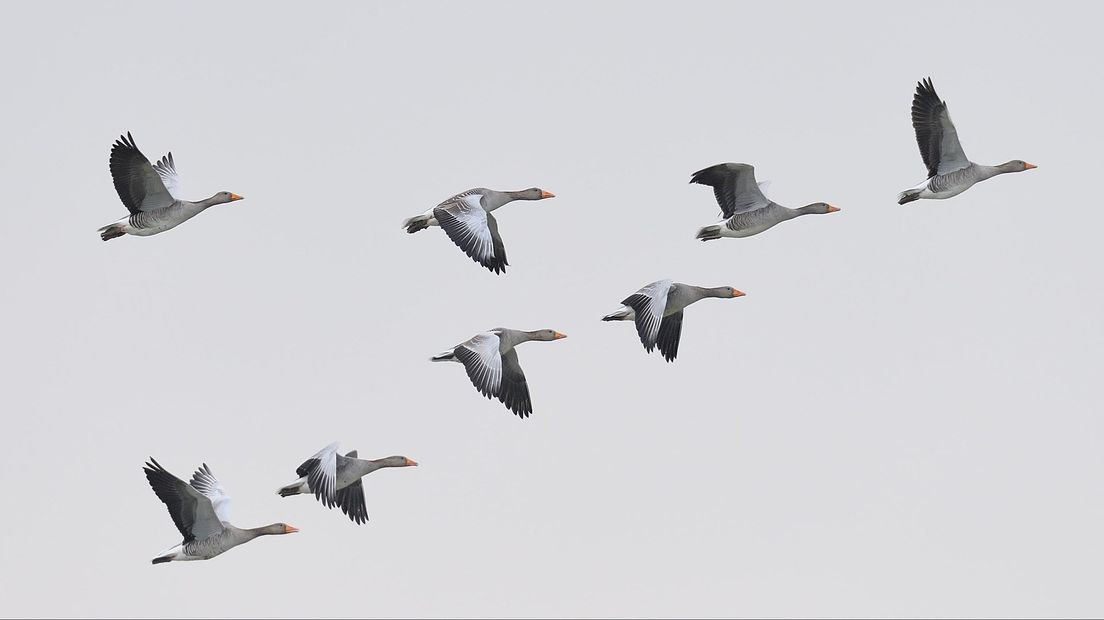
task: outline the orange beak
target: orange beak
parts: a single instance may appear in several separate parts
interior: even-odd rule
[[[562,339],[568,337],[564,334],[559,332],[554,332],[554,339]]]
[[[541,190],[541,194],[540,199],[554,198],[555,196],[556,195],[551,192],[545,191],[546,190]]]
[[[1037,166],[1031,163],[1029,163],[1025,162],[1025,170],[1028,170],[1037,168]]]
[[[841,209],[833,205],[829,204],[828,207],[828,213],[837,212]]]
[[[298,528],[296,528],[290,525],[285,525],[285,533],[287,534],[299,532]]]
[[[406,466],[418,466],[418,462],[411,460],[413,459],[405,458],[404,456],[405,460]]]
[[[741,291],[734,288],[733,287],[733,292],[732,297],[741,297],[746,295],[745,293]]]
[[[230,198],[231,201],[235,201],[244,199],[243,196],[238,195],[233,193],[231,193]]]

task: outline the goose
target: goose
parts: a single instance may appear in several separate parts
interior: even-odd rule
[[[912,122],[921,156],[928,170],[928,178],[918,185],[898,194],[898,204],[904,204],[920,199],[946,199],[962,193],[977,183],[1001,174],[1026,171],[1038,167],[1021,160],[1013,160],[997,166],[980,165],[972,162],[965,156],[945,101],[939,98],[929,77],[917,84],[911,109]]]
[[[526,379],[514,348],[519,344],[531,341],[549,341],[563,339],[566,335],[551,329],[526,331],[503,328],[496,328],[478,334],[454,347],[430,357],[433,362],[451,361],[463,364],[469,378],[478,391],[488,398],[496,398],[516,415],[523,419],[532,414],[532,405]]]
[[[684,284],[665,279],[648,284],[622,301],[622,307],[604,316],[602,321],[634,321],[642,344],[648,353],[657,347],[667,362],[673,362],[677,355],[680,339],[684,308],[705,298],[730,298],[743,297],[745,293],[728,286],[706,288]]]
[[[153,564],[176,561],[208,560],[260,536],[296,533],[298,529],[284,523],[277,523],[259,528],[245,529],[238,528],[229,523],[230,497],[205,463],[193,475],[190,483],[186,483],[166,470],[151,457],[143,469],[148,482],[159,499],[165,504],[174,523],[183,537],[183,541],[162,555],[152,559]]]
[[[542,200],[555,197],[553,193],[535,187],[518,191],[498,191],[482,188],[471,189],[451,197],[425,213],[406,219],[402,225],[410,235],[431,226],[440,226],[451,240],[473,260],[496,274],[504,273],[508,263],[503,243],[497,227],[497,223],[491,212],[515,200]]]
[[[171,151],[154,165],[143,155],[129,132],[117,140],[111,150],[109,165],[115,188],[121,200],[130,212],[129,216],[99,229],[102,240],[106,241],[128,234],[138,236],[151,236],[173,228],[214,205],[243,200],[242,196],[226,191],[220,192],[207,199],[196,202],[187,201],[182,198],[180,180]]]
[[[355,449],[343,456],[338,453],[338,445],[335,441],[312,456],[297,468],[296,473],[301,478],[280,488],[277,493],[283,497],[301,494],[312,494],[324,505],[331,509],[336,504],[354,523],[363,524],[369,520],[364,500],[362,477],[380,468],[418,466],[417,462],[403,456],[395,456],[374,460],[360,460]]]
[[[758,234],[784,221],[808,214],[825,214],[840,211],[838,207],[822,202],[813,203],[797,209],[788,208],[771,201],[763,194],[761,185],[756,183],[753,165],[741,163],[725,163],[712,166],[693,173],[690,183],[713,186],[715,197],[722,210],[723,221],[700,229],[695,238],[706,241],[729,237],[743,238]]]

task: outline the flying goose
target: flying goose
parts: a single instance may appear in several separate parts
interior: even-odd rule
[[[743,292],[731,287],[720,287],[706,288],[679,283],[666,279],[648,284],[622,301],[622,307],[603,317],[603,321],[634,320],[643,347],[648,353],[657,347],[667,362],[672,362],[677,356],[683,318],[683,309],[696,302],[706,298],[732,298],[744,296]]]
[[[526,331],[503,328],[497,328],[477,334],[465,342],[431,357],[432,362],[452,361],[463,364],[473,385],[488,398],[496,398],[520,418],[526,418],[533,412],[526,379],[514,350],[516,345],[530,341],[550,341],[565,338],[564,334],[550,329]]]
[[[229,523],[230,497],[205,463],[193,475],[190,483],[186,483],[170,473],[151,457],[143,469],[148,482],[159,499],[165,504],[174,523],[183,537],[183,542],[162,555],[151,560],[153,564],[175,561],[207,560],[260,536],[296,533],[296,528],[283,523],[278,523],[259,528],[247,529],[238,528]]]
[[[337,453],[338,443],[334,442],[327,446],[300,465],[296,471],[300,479],[279,489],[277,493],[283,497],[299,494],[312,494],[324,505],[331,509],[336,504],[354,523],[363,524],[369,520],[364,500],[362,477],[380,468],[418,466],[417,462],[403,456],[395,456],[374,460],[359,460],[356,449],[342,456]]]
[[[130,212],[129,216],[97,230],[105,241],[128,234],[139,236],[150,236],[173,228],[213,205],[241,200],[242,196],[229,192],[220,192],[207,199],[196,202],[187,201],[182,198],[180,181],[171,152],[163,157],[154,165],[140,152],[129,131],[126,136],[121,136],[112,147],[109,167],[117,193]]]
[[[482,188],[475,188],[453,196],[432,209],[404,221],[402,226],[411,234],[432,226],[441,226],[450,239],[474,261],[495,273],[504,273],[508,263],[503,243],[498,230],[497,223],[491,212],[515,200],[540,200],[556,197],[553,193],[537,188],[515,191],[498,191]]]
[[[1030,170],[1038,166],[1019,160],[1013,160],[997,166],[979,165],[968,160],[959,141],[956,129],[950,117],[946,103],[941,101],[934,88],[931,78],[918,82],[911,109],[912,122],[921,156],[928,169],[928,179],[916,186],[898,194],[898,205],[921,199],[946,199],[962,193],[977,183],[1001,174]]]
[[[768,199],[755,180],[753,165],[739,163],[726,163],[712,166],[694,173],[690,182],[713,187],[716,199],[722,210],[723,221],[700,229],[696,238],[706,241],[729,237],[747,237],[763,232],[779,223],[802,215],[834,213],[841,209],[827,203],[819,202],[796,209],[787,208]]]

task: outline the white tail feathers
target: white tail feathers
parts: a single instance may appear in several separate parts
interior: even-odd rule
[[[910,189],[902,192],[898,195],[898,204],[902,205],[919,199],[921,192],[919,189]]]
[[[623,306],[622,307],[604,316],[601,320],[605,321],[633,320],[635,312],[630,308]]]
[[[711,225],[699,229],[696,238],[703,241],[721,239],[721,225]]]
[[[443,351],[431,357],[430,361],[436,362],[447,361],[455,361],[455,355],[454,350],[450,349],[450,350]]]
[[[297,494],[308,494],[310,493],[308,481],[306,477],[304,477],[295,482],[282,487],[277,491],[278,495],[285,497]]]
[[[104,242],[124,235],[125,233],[125,229],[123,225],[119,223],[112,223],[97,230]]]
[[[429,221],[432,216],[425,214],[422,214],[405,219],[401,226],[409,233],[414,233],[429,227]]]

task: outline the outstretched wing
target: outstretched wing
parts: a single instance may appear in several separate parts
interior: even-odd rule
[[[724,218],[729,218],[736,214],[755,210],[768,206],[770,203],[755,180],[753,166],[741,163],[726,163],[712,166],[694,173],[690,182],[711,186]]]
[[[518,360],[515,349],[511,349],[502,356],[502,380],[498,398],[509,410],[523,419],[528,417],[532,412],[532,406],[526,379]]]
[[[221,484],[213,474],[207,464],[204,464],[193,474],[190,485],[210,500],[214,511],[221,523],[226,524],[230,522],[230,498]]]
[[[296,474],[301,477],[307,477],[309,488],[315,496],[323,505],[332,508],[335,502],[337,450],[339,444],[335,442],[325,447],[307,460],[297,468]]]
[[[109,163],[109,167],[116,190],[122,202],[132,214],[168,207],[174,203],[174,198],[166,188],[161,176],[150,164],[148,159],[138,150],[129,131],[126,136],[121,136],[112,147]]]
[[[503,369],[502,356],[499,351],[500,341],[499,336],[493,332],[482,332],[456,347],[454,353],[457,359],[462,362],[469,378],[478,391],[489,398],[498,397],[503,377]]]
[[[673,283],[671,279],[651,283],[625,299],[620,303],[633,309],[635,316],[635,324],[641,341],[646,350],[650,352],[654,349],[666,306],[668,293]]]
[[[354,523],[361,524],[365,523],[369,520],[366,508],[363,490],[363,481],[359,480],[337,491],[335,501],[345,515],[347,515]]]
[[[656,343],[657,347],[667,362],[673,361],[677,356],[681,333],[681,329],[683,320],[683,311],[681,310],[662,319],[658,333]]]
[[[176,169],[172,153],[170,152],[160,160],[153,166],[169,194],[176,200],[183,200],[181,189],[181,183],[179,175]]]
[[[157,496],[166,506],[171,518],[183,537],[185,544],[197,539],[202,540],[221,532],[224,528],[209,499],[195,488],[176,477],[163,468],[152,456],[145,465],[143,470],[151,487]]]
[[[471,258],[494,273],[504,273],[508,264],[503,244],[494,218],[481,205],[481,194],[467,194],[446,202],[434,208],[434,216],[449,238]]]
[[[964,168],[970,165],[959,141],[956,129],[950,117],[946,103],[940,99],[933,87],[931,79],[928,78],[918,83],[911,108],[912,121],[919,149],[928,171],[929,178]]]

